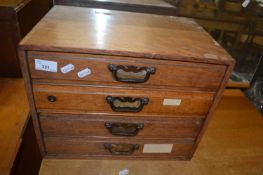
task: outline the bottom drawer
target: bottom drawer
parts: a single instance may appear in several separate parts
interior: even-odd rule
[[[187,140],[184,142],[175,140],[153,139],[149,140],[145,139],[99,139],[75,138],[49,137],[45,137],[45,143],[47,156],[52,156],[70,158],[96,157],[99,158],[135,158],[163,159],[167,158],[176,159],[189,159],[190,157],[193,146],[193,142]]]

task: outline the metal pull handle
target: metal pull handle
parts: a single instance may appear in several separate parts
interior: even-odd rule
[[[111,154],[116,155],[129,155],[133,154],[135,150],[139,149],[139,144],[117,144],[109,143],[105,143],[104,145],[105,149],[107,149]]]
[[[144,128],[144,124],[140,123],[141,124],[129,123],[117,123],[107,122],[106,121],[105,126],[109,131],[111,134],[119,136],[136,136],[140,130],[142,130]]]
[[[129,66],[117,65],[112,64],[108,65],[109,70],[111,71],[114,78],[117,81],[129,83],[141,83],[145,82],[149,79],[150,75],[155,73],[156,72],[156,68],[154,67],[143,67]]]
[[[122,97],[123,98],[117,97],[108,96],[107,95],[106,100],[110,105],[113,111],[120,112],[138,112],[142,110],[144,106],[144,105],[148,104],[149,100],[149,98],[140,98]]]

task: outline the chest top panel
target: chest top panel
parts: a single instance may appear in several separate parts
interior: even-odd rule
[[[192,19],[170,16],[166,16],[145,14],[107,10],[76,7],[59,6],[55,6],[49,12],[23,40],[19,46],[27,50],[42,50],[87,53],[98,54],[128,56],[175,60],[213,63],[226,64],[234,63],[232,57],[212,39],[207,32]]]

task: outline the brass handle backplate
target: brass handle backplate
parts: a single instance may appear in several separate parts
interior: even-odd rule
[[[136,136],[140,130],[142,130],[144,128],[144,124],[142,123],[137,124],[135,123],[119,123],[107,122],[106,121],[105,126],[109,131],[111,134],[119,136]]]
[[[107,95],[106,100],[111,107],[113,111],[120,112],[138,112],[142,110],[145,104],[146,105],[147,105],[149,101],[149,98],[140,98],[122,97],[118,97],[108,96]]]
[[[156,68],[154,67],[140,67],[129,65],[118,65],[110,64],[109,66],[108,64],[108,68],[112,73],[112,75],[116,81],[130,83],[143,83],[147,81],[150,77],[150,75],[155,73],[156,72]]]
[[[105,143],[104,145],[105,149],[107,149],[111,154],[116,155],[129,155],[133,154],[135,150],[139,149],[139,144],[121,144],[123,143],[119,144],[109,143]]]

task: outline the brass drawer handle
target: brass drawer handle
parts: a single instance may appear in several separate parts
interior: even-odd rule
[[[114,78],[117,81],[129,83],[143,83],[147,81],[149,79],[150,75],[155,73],[156,72],[156,68],[154,67],[142,67],[130,66],[118,65],[110,64],[109,66],[108,64],[108,69],[111,71]]]
[[[104,148],[108,150],[111,154],[116,155],[129,155],[133,154],[135,150],[139,149],[139,144],[117,144],[109,143],[105,143],[104,146]]]
[[[149,98],[140,98],[122,97],[123,98],[117,97],[108,96],[107,95],[106,100],[110,105],[113,111],[120,112],[138,112],[142,110],[144,106],[144,105],[148,104],[149,100]]]
[[[117,123],[107,122],[106,121],[105,126],[109,131],[111,134],[119,136],[136,136],[140,130],[142,130],[144,128],[144,124],[142,123],[138,124],[132,123]]]

